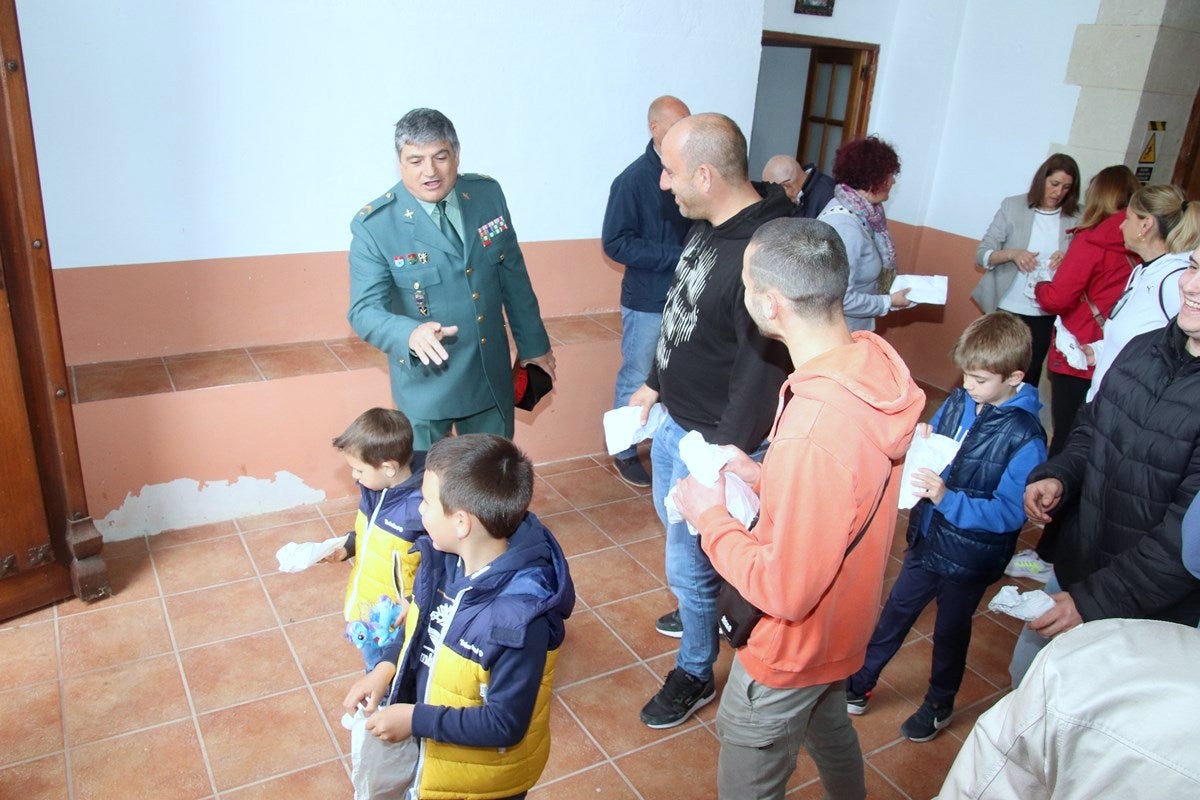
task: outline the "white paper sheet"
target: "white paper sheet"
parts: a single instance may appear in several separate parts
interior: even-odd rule
[[[706,442],[698,431],[691,431],[680,440],[680,455],[691,475],[706,486],[711,486],[716,483],[721,469],[733,456],[718,446]],[[749,485],[737,475],[726,472],[726,507],[734,518],[749,526],[759,512],[760,500]],[[668,520],[673,523],[684,521],[674,501],[676,487],[672,486],[664,502]],[[688,528],[691,535],[697,535],[698,531],[689,523]]]
[[[907,288],[911,290],[907,296],[911,302],[946,305],[948,286],[948,276],[934,275],[897,274],[890,289],[892,293]]]
[[[934,433],[927,437],[918,434],[914,435],[907,454],[901,480],[898,509],[911,509],[919,500],[911,484],[912,477],[917,469],[927,468],[939,475],[953,459],[959,448],[960,443],[949,437]]]
[[[1021,593],[1016,586],[1011,585],[1002,587],[998,593],[988,604],[988,609],[992,611],[1006,614],[1028,622],[1036,619],[1054,607],[1054,600],[1042,590],[1037,589]]]
[[[641,406],[627,406],[605,412],[602,419],[608,454],[613,455],[621,452],[645,439],[653,437],[666,414],[660,403],[655,403],[650,409],[646,425],[642,425],[640,420]]]
[[[321,542],[312,542],[300,543],[290,542],[281,547],[276,553],[280,571],[287,573],[293,573],[302,571],[312,566],[331,554],[345,544],[349,534],[328,539]]]

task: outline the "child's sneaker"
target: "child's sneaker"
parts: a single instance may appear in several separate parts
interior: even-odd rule
[[[871,692],[866,692],[862,694],[858,694],[849,688],[849,681],[847,681],[847,685],[845,690],[847,707],[847,712],[851,715],[857,716],[864,714],[871,696]]]
[[[953,706],[935,707],[927,701],[900,726],[900,733],[913,742],[926,742],[932,740],[939,732],[950,724],[953,714]]]
[[[1008,576],[1029,578],[1045,584],[1053,574],[1053,565],[1042,560],[1033,549],[1026,549],[1014,554],[1003,572]]]

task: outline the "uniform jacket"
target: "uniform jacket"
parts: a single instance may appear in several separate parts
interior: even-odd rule
[[[1024,486],[1030,470],[1046,459],[1046,435],[1037,416],[1041,405],[1035,388],[1023,383],[1016,394],[1000,406],[987,405],[976,415],[974,402],[963,388],[956,388],[935,415],[931,423],[935,433],[963,440],[957,455],[942,473],[947,491],[935,508],[929,499],[922,499],[911,512],[907,538],[924,569],[960,583],[989,584],[999,578],[1013,553],[1017,537],[1026,520],[1023,505]]]
[[[682,216],[671,192],[662,190],[659,185],[662,169],[661,159],[650,141],[643,154],[630,164],[612,183],[603,223],[601,240],[605,255],[625,267],[621,285],[621,305],[636,311],[661,313],[682,248],[682,243],[691,223]]]
[[[460,174],[454,187],[462,211],[464,256],[460,258],[437,225],[401,183],[359,211],[351,223],[349,322],[363,339],[388,354],[393,397],[398,407],[411,417],[426,419],[458,419],[496,407],[511,420],[513,412],[512,360],[505,325],[506,314],[520,359],[544,355],[551,348],[503,193],[497,181],[482,175]],[[408,353],[409,336],[417,326],[430,320],[459,327],[458,335],[441,340],[450,357],[443,365],[424,365]]]
[[[1134,255],[1126,250],[1120,226],[1125,217],[1124,211],[1109,217],[1090,229],[1077,231],[1051,280],[1035,284],[1035,297],[1042,310],[1060,316],[1065,327],[1082,344],[1090,344],[1103,337],[1103,330],[1097,322],[1087,301],[1089,298],[1105,318],[1121,294],[1130,274]],[[1090,379],[1093,373],[1092,368],[1080,370],[1070,366],[1057,346],[1050,350],[1048,365],[1050,370],[1057,373]]]
[[[412,475],[399,486],[376,492],[360,486],[361,497],[354,528],[346,543],[348,553],[355,557],[344,599],[344,617],[347,621],[366,620],[375,605],[383,595],[395,601],[412,594],[413,576],[417,566],[417,554],[410,552],[412,544],[423,530],[419,509],[424,468],[424,453],[415,453],[412,464]],[[368,662],[368,671],[376,665]]]
[[[986,271],[970,296],[986,314],[996,310],[999,302],[1016,278],[1019,270],[1015,262],[1004,262],[989,268],[985,259],[991,250],[1012,248],[1027,249],[1031,235],[1035,210],[1028,205],[1027,195],[1023,194],[1005,198],[977,248],[976,263]],[[1076,225],[1077,217],[1060,212],[1059,251],[1066,251],[1070,239],[1069,231]]]
[[[885,269],[884,257],[876,243],[872,232],[863,220],[843,206],[835,197],[825,207],[817,219],[829,224],[836,230],[845,246],[850,267],[849,282],[842,309],[850,330],[874,331],[876,317],[887,314],[891,306],[890,294],[880,293],[879,284],[880,274]]]
[[[737,657],[753,680],[773,688],[798,688],[839,681],[862,667],[878,612],[884,573],[896,520],[901,463],[926,400],[901,358],[882,338],[868,332],[856,332],[853,343],[834,348],[797,367],[780,393],[780,407],[756,489],[761,499],[760,517],[752,532],[720,506],[704,511],[698,520],[701,542],[715,569],[749,601],[765,612]],[[849,556],[845,551],[865,526],[865,533]]]
[[[564,622],[573,610],[575,594],[565,557],[554,538],[533,514],[527,514],[503,555],[471,576],[462,575],[459,557],[435,550],[428,535],[416,540],[421,559],[390,702],[416,702],[412,722],[413,736],[420,738],[420,753],[414,782],[420,798],[509,798],[535,785],[550,754],[549,706],[558,650],[565,636]]]
[[[980,716],[949,771],[939,795],[944,800],[1033,800],[1101,798],[1200,798],[1200,761],[1196,749],[1195,720],[1200,717],[1200,695],[1196,688],[1196,666],[1200,661],[1200,631],[1164,622],[1121,619],[1086,623],[1055,638],[1043,649],[1019,687]]]
[[[1030,473],[1029,482],[1054,477],[1063,483],[1061,507],[1078,498],[1078,510],[1064,523],[1054,568],[1060,584],[1069,593],[1084,621],[1113,617],[1161,619],[1195,626],[1200,618],[1200,584],[1184,567],[1181,556],[1181,528],[1183,516],[1200,486],[1200,419],[1195,403],[1200,394],[1200,360],[1185,351],[1186,336],[1173,321],[1163,330],[1138,335],[1122,351],[1093,401],[1083,406],[1063,451]]]

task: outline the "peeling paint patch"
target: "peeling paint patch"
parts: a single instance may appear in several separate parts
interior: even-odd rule
[[[272,480],[243,476],[234,481],[199,481],[183,477],[163,484],[145,485],[139,494],[128,494],[123,504],[95,523],[106,541],[116,541],[214,522],[286,509],[301,505],[315,504],[325,500],[326,492],[307,486],[297,475],[280,470]]]

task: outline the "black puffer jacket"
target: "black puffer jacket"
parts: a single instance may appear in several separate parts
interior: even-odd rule
[[[1186,351],[1187,338],[1173,320],[1165,328],[1136,336],[1122,351],[1105,378],[1095,399],[1083,408],[1063,452],[1032,471],[1027,482],[1053,477],[1064,483],[1064,501],[1079,497],[1078,511],[1064,526],[1055,567],[1059,582],[1069,592],[1084,621],[1105,618],[1149,618],[1195,625],[1200,617],[1200,582],[1185,569],[1181,560],[1181,521],[1200,484],[1200,360]]]

